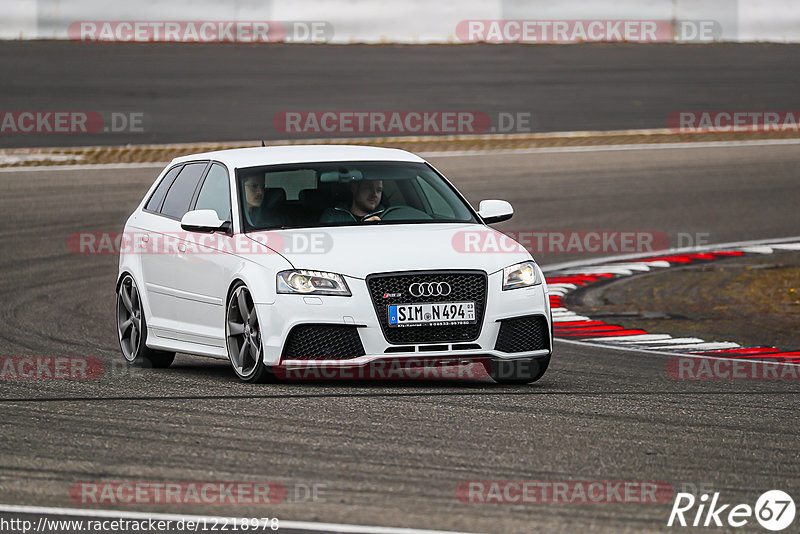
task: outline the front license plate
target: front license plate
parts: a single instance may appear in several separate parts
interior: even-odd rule
[[[425,326],[441,326],[467,324],[476,323],[474,302],[447,302],[443,303],[405,304],[388,305],[388,323],[390,327]]]

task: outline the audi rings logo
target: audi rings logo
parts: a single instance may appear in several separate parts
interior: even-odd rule
[[[451,286],[445,282],[431,282],[429,283],[414,283],[409,286],[409,291],[412,296],[417,297],[429,297],[446,296],[451,293]]]

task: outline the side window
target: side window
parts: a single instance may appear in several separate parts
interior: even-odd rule
[[[175,178],[182,167],[182,165],[177,165],[177,166],[169,170],[157,187],[150,198],[145,207],[145,210],[156,212],[158,211],[162,201],[167,191],[172,184]]]
[[[452,208],[442,195],[429,183],[423,177],[417,177],[418,182],[424,194],[427,198],[430,204],[435,216],[450,218],[456,218]]]
[[[186,165],[175,180],[167,193],[161,212],[164,215],[179,219],[188,211],[190,203],[199,180],[207,164],[205,163],[191,163]]]
[[[194,210],[195,209],[210,209],[215,211],[219,219],[225,221],[231,221],[230,206],[230,196],[228,172],[225,167],[219,164],[213,164],[206,177],[200,190]]]

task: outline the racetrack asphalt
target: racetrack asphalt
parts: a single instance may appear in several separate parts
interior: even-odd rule
[[[669,357],[557,343],[550,370],[533,386],[501,386],[486,382],[283,383],[253,386],[237,382],[227,362],[180,355],[169,370],[130,369],[121,364],[113,317],[117,256],[70,254],[65,241],[74,232],[119,230],[160,169],[118,169],[11,171],[0,174],[0,354],[4,356],[67,356],[99,358],[106,372],[94,380],[1,380],[0,503],[91,508],[69,498],[72,483],[104,481],[275,481],[291,489],[317,485],[324,497],[313,503],[295,499],[278,505],[93,505],[100,508],[223,515],[490,532],[571,531],[664,531],[672,504],[471,504],[458,501],[456,487],[472,480],[596,481],[665,481],[677,490],[701,486],[721,493],[722,502],[753,504],[760,493],[773,488],[800,495],[796,402],[800,388],[797,380],[673,380],[664,370]],[[502,229],[663,231],[674,239],[678,232],[702,233],[711,243],[797,235],[800,159],[796,146],[760,146],[430,158],[473,202],[494,197],[511,199],[518,213]],[[591,257],[587,254],[535,254],[543,265]]]
[[[286,134],[272,123],[276,115],[288,111],[472,111],[486,113],[498,127],[498,113],[530,113],[534,132],[667,128],[667,116],[680,110],[797,110],[800,72],[796,67],[800,45],[754,44],[676,45],[606,44],[584,45],[556,45],[370,46],[95,43],[42,41],[0,42],[0,111],[96,111],[108,117],[111,112],[143,114],[143,133],[101,131],[95,134],[2,133],[0,147],[109,145],[319,137],[353,137],[353,133]]]

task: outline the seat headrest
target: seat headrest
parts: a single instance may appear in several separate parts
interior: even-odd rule
[[[264,194],[264,199],[262,203],[262,207],[272,207],[280,203],[285,202],[287,198],[285,190],[282,188],[266,188]]]
[[[317,189],[306,189],[299,192],[299,199],[304,209],[311,211],[320,211],[331,206],[331,200],[330,195]]]

